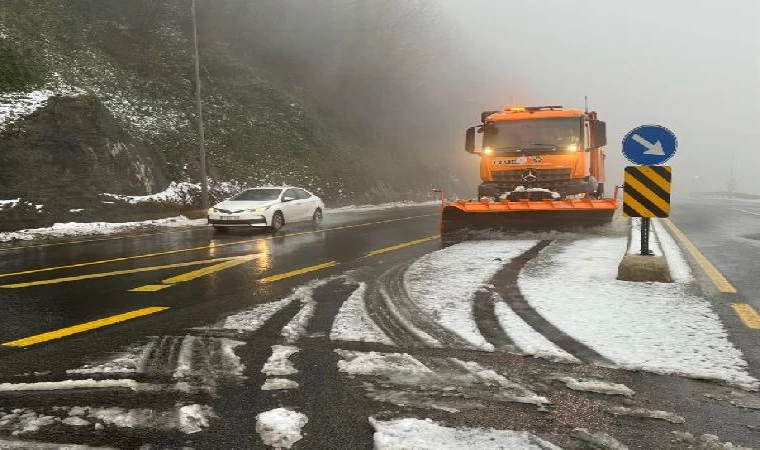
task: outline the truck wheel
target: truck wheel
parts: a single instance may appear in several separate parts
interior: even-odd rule
[[[604,198],[604,184],[603,182],[599,182],[597,188],[595,195],[597,199],[601,199]]]

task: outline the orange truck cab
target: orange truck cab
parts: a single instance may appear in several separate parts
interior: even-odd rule
[[[570,197],[600,199],[604,194],[604,164],[605,154],[602,148],[606,143],[606,123],[597,119],[597,114],[576,109],[566,109],[560,106],[537,106],[533,107],[511,107],[501,111],[486,111],[481,114],[481,125],[467,129],[465,150],[471,153],[480,154],[480,174],[482,182],[478,188],[478,199],[489,198],[495,200],[558,200]],[[475,141],[476,133],[482,134],[482,148],[477,152]]]

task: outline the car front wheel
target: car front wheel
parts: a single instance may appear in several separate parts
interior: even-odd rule
[[[312,224],[315,226],[319,226],[322,222],[323,218],[323,213],[321,209],[317,208],[313,214],[312,220]]]
[[[270,227],[270,231],[275,232],[279,230],[284,224],[284,217],[282,213],[283,212],[278,211],[274,213]]]

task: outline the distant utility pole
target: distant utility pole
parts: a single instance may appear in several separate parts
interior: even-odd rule
[[[736,182],[734,174],[735,162],[735,151],[736,150],[732,149],[731,154],[731,158],[730,177],[728,183],[728,192],[732,194],[736,191]]]
[[[203,116],[201,96],[201,88],[199,70],[199,59],[196,14],[196,1],[192,0],[192,17],[195,63],[195,76],[198,132],[199,140],[201,191],[201,198],[202,208],[206,211],[209,207],[209,202],[208,187],[206,169],[206,165]]]

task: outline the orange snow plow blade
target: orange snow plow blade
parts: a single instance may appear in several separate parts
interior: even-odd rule
[[[532,200],[483,202],[473,201],[453,201],[445,204],[442,212],[441,233],[448,233],[465,229],[492,229],[504,231],[512,230],[561,229],[578,226],[587,226],[607,223],[611,221],[618,206],[616,199],[581,199],[577,200]]]

